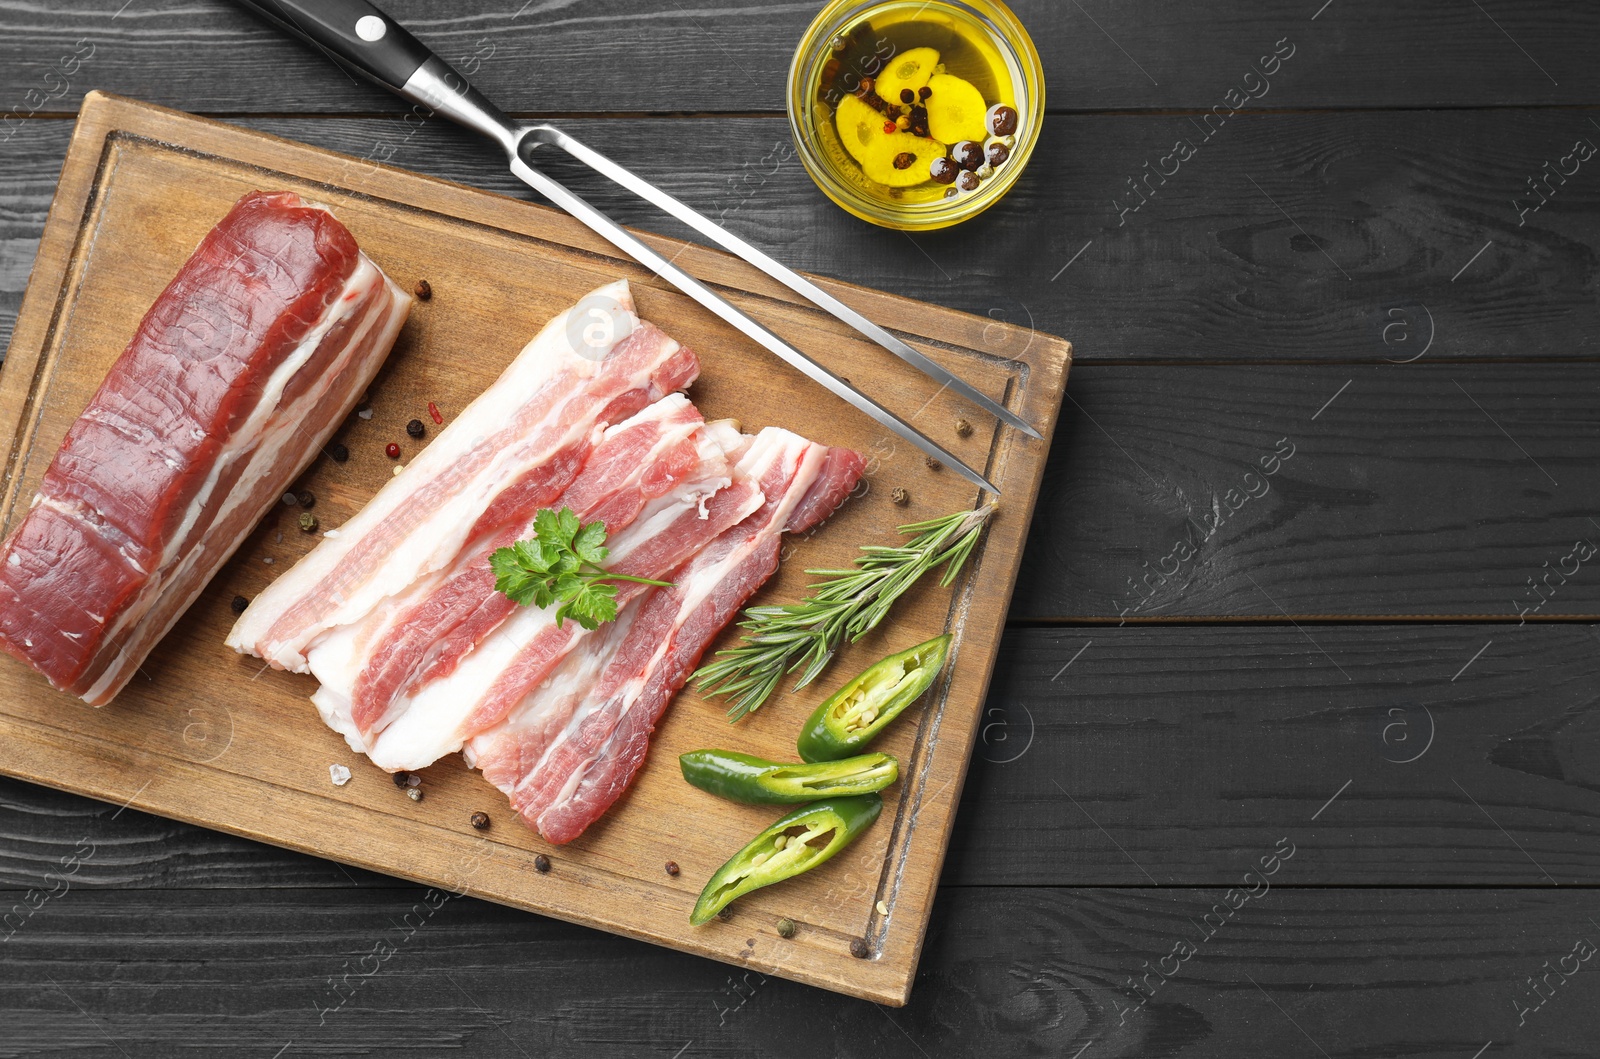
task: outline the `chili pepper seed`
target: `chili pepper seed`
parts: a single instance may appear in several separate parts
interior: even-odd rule
[[[397,443],[391,442],[386,445],[385,450],[386,455],[392,459],[398,459],[402,453],[400,447]]]
[[[247,608],[249,604],[248,598],[241,595],[236,595],[231,602],[231,609],[234,614],[242,614]]]
[[[426,301],[430,299],[432,295],[432,287],[426,279],[419,279],[414,287],[414,294],[419,300]]]
[[[547,855],[540,854],[535,857],[534,864],[536,871],[543,873],[548,873],[551,869],[551,862]]]
[[[670,860],[665,863],[665,871],[670,876],[675,877],[680,874],[680,869],[677,863]]]
[[[406,424],[406,431],[408,436],[414,439],[421,439],[425,433],[425,427],[421,420],[414,418]]]
[[[479,811],[472,814],[470,818],[470,823],[473,828],[480,831],[489,830],[491,823],[489,816],[485,813]]]
[[[776,930],[780,937],[787,938],[793,938],[796,932],[796,924],[790,919],[786,917],[778,920],[776,926]]]

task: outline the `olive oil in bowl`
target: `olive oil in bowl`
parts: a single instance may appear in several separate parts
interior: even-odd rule
[[[790,74],[790,119],[803,161],[821,189],[849,212],[885,226],[911,229],[942,228],[983,211],[1014,183],[1034,146],[1043,109],[1043,81],[1036,54],[1021,25],[1002,4],[985,0],[891,0],[877,3],[835,3],[823,12],[802,41]]]

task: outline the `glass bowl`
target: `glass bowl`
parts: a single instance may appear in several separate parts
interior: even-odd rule
[[[1000,0],[831,0],[801,38],[791,65],[787,88],[788,115],[796,149],[809,175],[825,194],[848,213],[878,225],[899,230],[929,230],[951,226],[978,214],[999,200],[1016,183],[1031,156],[1042,127],[1045,96],[1043,69],[1036,49],[1021,22]],[[942,34],[967,53],[968,62],[988,65],[998,101],[1016,109],[1019,120],[1009,158],[975,189],[945,198],[947,187],[929,179],[910,187],[892,188],[870,180],[842,145],[834,117],[842,84],[852,91],[861,79],[891,69],[898,44],[882,32],[883,26],[903,38],[935,40]],[[846,60],[830,69],[830,61],[842,56]],[[825,97],[831,84],[833,100]]]

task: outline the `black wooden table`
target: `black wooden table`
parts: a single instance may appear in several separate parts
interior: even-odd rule
[[[472,900],[451,901],[339,1010],[327,1010],[328,983],[395,938],[422,891],[405,883],[15,782],[0,782],[0,907],[44,902],[0,947],[0,1056],[590,1055],[1499,1057],[1600,1055],[1600,899],[1588,874],[1600,864],[1600,349],[1600,63],[1600,9],[1548,0],[1273,0],[1259,3],[1019,0],[1045,58],[1051,106],[1042,148],[1009,200],[965,228],[912,238],[859,224],[821,198],[789,153],[781,93],[791,48],[819,4],[666,0],[391,0],[391,10],[517,114],[554,118],[791,264],[1067,336],[1078,356],[911,1007],[883,1008]],[[8,337],[83,91],[99,87],[518,195],[491,152],[440,121],[402,121],[397,103],[218,0],[0,0],[0,337]],[[624,221],[684,234],[599,179],[573,169],[570,183]]]

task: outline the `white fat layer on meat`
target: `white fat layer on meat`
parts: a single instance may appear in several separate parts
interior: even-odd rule
[[[547,718],[569,710],[586,695],[599,679],[624,641],[645,597],[639,597],[625,606],[614,623],[588,634],[582,650],[570,651],[554,669],[535,695],[530,697],[517,712],[492,730],[493,738],[519,738],[518,729],[532,728],[544,724]],[[481,736],[468,742],[462,755],[469,767],[479,768],[479,754],[493,746],[494,739]],[[516,783],[498,788],[509,796],[526,783],[533,771],[527,771],[518,776]]]
[[[243,456],[247,461],[234,487],[221,498],[211,525],[224,526],[241,506],[261,503],[260,483],[277,476],[284,455],[306,428],[303,411],[315,405],[350,368],[349,353],[371,344],[386,350],[393,346],[413,301],[362,253],[339,298],[332,302],[314,327],[270,377],[259,402],[221,451],[180,525],[168,541],[162,564],[147,583],[146,607],[126,609],[106,635],[120,635],[156,607],[172,586],[189,586],[195,596],[204,585],[192,575],[220,554],[225,559],[255,528],[254,520],[244,520],[230,540],[212,540],[215,532],[176,554],[207,502],[215,501],[216,485],[223,470]],[[278,407],[284,390],[330,332],[373,287],[387,287],[390,296],[387,312],[371,311],[349,335],[336,362],[288,408]],[[181,616],[184,608],[177,608],[153,638],[141,630],[130,636],[83,699],[93,704],[121,686],[147,651]],[[320,432],[329,435],[338,424],[329,423]]]
[[[284,642],[262,642],[274,623],[336,569],[370,532],[407,505],[423,484],[449,471],[492,436],[508,427],[531,396],[569,372],[591,377],[602,370],[605,355],[575,353],[567,334],[570,309],[554,316],[497,379],[345,525],[337,538],[328,538],[254,600],[225,641],[233,649],[263,657],[278,667],[306,671],[304,651],[314,639],[333,626],[358,621],[385,597],[449,562],[460,552],[466,534],[501,489],[547,458],[557,447],[598,427],[581,422],[553,445],[510,445],[498,451],[473,477],[451,493],[449,501],[426,511],[408,511],[409,527],[401,544],[390,552],[370,578],[350,592],[334,614]],[[592,292],[615,300],[638,326],[625,280]],[[537,426],[522,435],[530,440],[540,433]],[[549,413],[559,417],[561,401]]]
[[[420,769],[463,747],[465,722],[524,647],[554,624],[554,608],[522,607],[461,661],[451,675],[434,681],[398,704],[397,715],[366,751],[375,763],[390,771]],[[698,427],[699,476],[648,502],[637,518],[608,541],[608,565],[615,565],[682,517],[731,484],[724,444],[740,444],[738,431],[714,424]],[[573,623],[573,638],[564,653],[587,652],[594,635]],[[753,493],[740,517],[764,503],[758,491]],[[673,443],[683,436],[674,432]]]
[[[797,471],[779,504],[759,532],[714,563],[689,569],[689,578],[676,586],[684,592],[667,634],[662,637],[646,664],[610,697],[602,701],[590,695],[574,713],[558,738],[552,741],[535,768],[521,781],[524,786],[535,778],[559,747],[574,737],[585,720],[603,706],[621,701],[621,716],[634,708],[648,683],[676,645],[678,631],[752,552],[773,535],[781,534],[791,513],[808,491],[825,462],[827,448],[777,428],[767,428],[756,438],[737,473],[758,479],[773,463],[797,461]],[[612,741],[610,737],[581,765],[573,770],[545,812],[560,808],[576,794],[593,763],[611,752]]]

